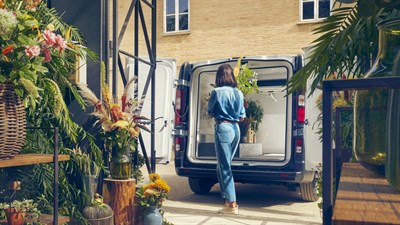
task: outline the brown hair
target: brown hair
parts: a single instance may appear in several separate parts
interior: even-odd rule
[[[237,87],[237,82],[233,73],[233,71],[232,67],[228,64],[223,64],[219,66],[219,67],[216,74],[215,83],[216,87],[229,86],[233,87]]]

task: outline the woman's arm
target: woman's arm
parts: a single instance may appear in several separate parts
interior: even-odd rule
[[[214,108],[216,101],[216,92],[213,90],[211,93],[210,98],[208,103],[208,107],[207,111],[210,117],[214,117]]]

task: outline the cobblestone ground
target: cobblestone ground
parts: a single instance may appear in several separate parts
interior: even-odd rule
[[[297,192],[288,192],[284,186],[245,184],[236,184],[238,202],[240,215],[229,215],[229,216],[217,214],[217,210],[222,206],[223,202],[220,196],[218,185],[215,185],[209,194],[205,195],[197,195],[191,192],[185,177],[180,177],[175,174],[174,165],[172,164],[165,165],[157,164],[157,173],[171,185],[171,192],[168,199],[164,204],[165,213],[164,218],[176,225],[307,225],[322,224],[320,212],[316,202],[303,202]]]

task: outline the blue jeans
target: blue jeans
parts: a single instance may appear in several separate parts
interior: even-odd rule
[[[216,169],[222,197],[226,199],[226,201],[231,202],[236,201],[236,197],[234,181],[231,169],[231,163],[239,144],[240,132],[238,124],[230,123],[217,123],[215,126],[215,146],[217,161],[217,165]]]

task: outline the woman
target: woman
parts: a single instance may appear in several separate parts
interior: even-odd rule
[[[236,202],[236,196],[233,176],[231,169],[231,163],[238,146],[240,137],[240,132],[238,123],[245,117],[243,94],[236,88],[237,84],[232,68],[229,64],[222,64],[217,70],[215,82],[216,88],[211,92],[211,96],[208,105],[208,114],[215,118],[215,147],[217,159],[217,174],[222,196],[225,200],[225,206],[218,212],[229,214],[238,214],[238,206]]]

